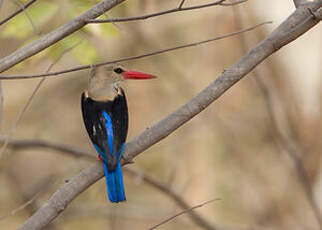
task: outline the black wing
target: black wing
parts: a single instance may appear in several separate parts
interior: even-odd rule
[[[128,112],[126,98],[123,90],[121,88],[121,93],[116,96],[113,101],[102,102],[93,100],[89,97],[85,97],[83,92],[81,102],[84,123],[90,138],[101,157],[105,162],[108,166],[110,170],[114,169],[116,167],[117,163],[120,158],[122,153],[121,151],[122,147],[126,140],[128,128]],[[114,153],[111,153],[108,147],[108,137],[105,124],[106,122],[105,116],[103,114],[104,110],[108,114],[112,121],[113,133],[113,147]]]

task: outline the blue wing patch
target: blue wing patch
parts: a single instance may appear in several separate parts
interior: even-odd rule
[[[113,129],[112,120],[110,116],[109,116],[107,112],[103,111],[103,116],[104,116],[106,121],[105,122],[105,126],[107,134],[108,140],[108,145],[110,152],[110,153],[113,157]]]

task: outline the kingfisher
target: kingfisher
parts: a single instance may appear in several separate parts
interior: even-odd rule
[[[105,175],[108,195],[110,201],[114,203],[122,202],[126,200],[124,189],[123,178],[120,161],[123,153],[128,130],[128,110],[126,97],[121,85],[124,80],[131,79],[151,79],[156,77],[153,75],[131,70],[127,70],[122,66],[118,64],[114,64],[106,66],[91,68],[89,80],[88,89],[83,92],[81,96],[81,106],[84,123],[89,136],[98,154],[98,158],[102,161]]]

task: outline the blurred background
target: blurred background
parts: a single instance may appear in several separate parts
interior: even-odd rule
[[[200,114],[168,137],[135,158],[135,164],[126,165],[133,173],[124,172],[127,202],[116,205],[109,203],[103,178],[93,185],[74,200],[62,214],[45,229],[147,229],[182,210],[182,206],[168,194],[157,189],[142,178],[144,174],[150,176],[154,182],[161,183],[191,206],[216,198],[222,199],[194,211],[205,221],[219,229],[320,229],[315,215],[322,204],[321,149],[322,120],[321,115],[322,32],[320,24],[268,59]],[[43,73],[68,49],[74,47],[53,66],[52,71],[130,56],[219,36],[269,20],[274,22],[245,34],[194,47],[124,63],[126,67],[158,75],[159,79],[142,82],[128,82],[124,85],[127,94],[130,117],[128,140],[177,109],[204,88],[282,22],[294,9],[293,1],[259,0],[247,2],[235,7],[219,6],[192,11],[179,12],[142,21],[110,24],[92,24],[9,70],[5,74],[22,74]],[[24,140],[42,140],[70,146],[91,153],[94,159],[76,157],[59,151],[46,148],[19,147],[9,144],[0,160],[0,229],[15,229],[37,210],[52,194],[68,180],[95,161],[96,154],[84,128],[80,108],[80,95],[87,86],[89,70],[46,78],[18,125],[15,121],[40,79],[7,81],[1,81],[4,103],[1,115],[1,142],[16,124],[16,128],[12,135],[13,142]],[[24,12],[0,28],[0,56],[4,57],[21,47],[60,26],[93,6],[97,2],[82,0],[41,0],[27,9],[28,17]],[[177,7],[180,1],[170,0],[127,0],[101,18],[127,17],[147,14]],[[204,229],[186,214],[160,227],[164,229]],[[18,9],[20,1],[2,1],[0,12],[1,20]],[[209,3],[204,0],[187,0],[185,6]]]

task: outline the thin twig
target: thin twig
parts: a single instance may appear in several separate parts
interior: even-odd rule
[[[211,42],[240,34],[246,32],[256,29],[256,28],[266,24],[273,23],[271,22],[264,22],[254,26],[238,31],[224,35],[205,40],[174,47],[159,50],[135,56],[132,56],[118,59],[110,61],[102,62],[97,64],[87,65],[76,67],[71,68],[60,71],[46,73],[27,75],[22,75],[10,76],[0,75],[0,79],[6,80],[23,79],[38,78],[40,77],[55,76],[71,72],[84,70],[105,65],[108,65],[114,63],[118,63],[148,57],[165,53],[180,49],[196,46]]]
[[[210,7],[215,6],[228,6],[240,4],[247,1],[248,0],[239,0],[232,3],[223,4],[227,0],[219,0],[214,2],[206,4],[199,5],[188,7],[182,7],[182,6],[185,1],[182,1],[179,6],[169,10],[161,11],[156,13],[148,14],[140,16],[132,17],[117,18],[107,19],[90,19],[85,21],[88,23],[103,23],[120,22],[124,22],[141,20],[145,20],[149,18],[155,17],[182,11],[186,11],[193,10]]]
[[[32,93],[27,102],[19,114],[15,122],[12,126],[8,133],[3,145],[2,146],[0,150],[0,159],[5,151],[10,139],[16,130],[18,125],[20,122],[23,116],[27,110],[32,101],[39,89],[43,83],[45,81],[46,77],[43,77],[38,83]],[[59,55],[53,63],[48,67],[47,72],[49,72],[53,67],[64,55],[70,51],[80,43],[77,43],[77,44],[67,49]]]
[[[125,167],[124,170],[131,175],[134,176],[138,177],[144,181],[160,191],[170,198],[175,201],[175,203],[184,209],[189,210],[189,206],[187,202],[182,198],[182,196],[173,190],[167,185],[158,181],[158,180],[154,178],[149,175],[134,169]],[[191,210],[189,211],[191,212],[187,211],[190,217],[196,224],[205,229],[210,230],[216,230],[217,228],[216,226],[210,223],[205,219],[197,213]],[[221,199],[217,199],[215,200],[219,200]]]
[[[185,0],[181,0],[180,5],[179,3],[178,9],[182,9],[183,5],[185,2]]]
[[[39,31],[38,30],[33,22],[33,21],[29,14],[24,6],[21,2],[20,0],[14,0],[14,1],[23,11],[29,21],[31,25],[35,35],[40,35]]]
[[[0,217],[0,221],[4,220],[5,219],[10,216],[14,215],[19,212],[23,210],[28,206],[34,202],[39,196],[42,191],[39,191],[38,193],[34,195],[31,199],[25,202],[25,203],[14,209],[9,213],[5,215]]]
[[[284,119],[280,117],[286,114],[283,105],[276,106],[276,103],[280,103],[281,98],[273,99],[274,97],[278,97],[278,92],[274,91],[273,92],[273,88],[269,87],[267,83],[261,78],[256,70],[253,70],[253,75],[258,87],[263,95],[265,103],[270,120],[273,129],[274,135],[272,135],[276,142],[293,161],[298,177],[298,178],[304,189],[307,199],[318,222],[320,230],[322,227],[322,214],[315,200],[310,182],[301,158],[304,154],[302,150],[301,146],[288,135],[285,131],[285,129],[291,129],[285,124],[281,128],[278,121],[283,121]],[[235,22],[237,29],[243,27],[243,19],[237,7],[234,7],[234,16]],[[240,39],[241,46],[244,52],[247,52],[248,46],[245,36],[241,34]],[[282,112],[276,113],[274,107],[279,107]]]
[[[168,222],[176,218],[177,218],[177,217],[190,212],[195,209],[200,208],[206,205],[215,201],[221,200],[219,199],[213,199],[208,201],[192,207],[176,214],[164,220],[158,224],[148,229],[151,230],[155,229]]]
[[[5,23],[9,21],[9,20],[13,18],[17,15],[22,12],[30,6],[35,2],[37,1],[35,0],[31,0],[18,10],[12,14],[10,15],[6,18],[0,21],[0,26]]]

